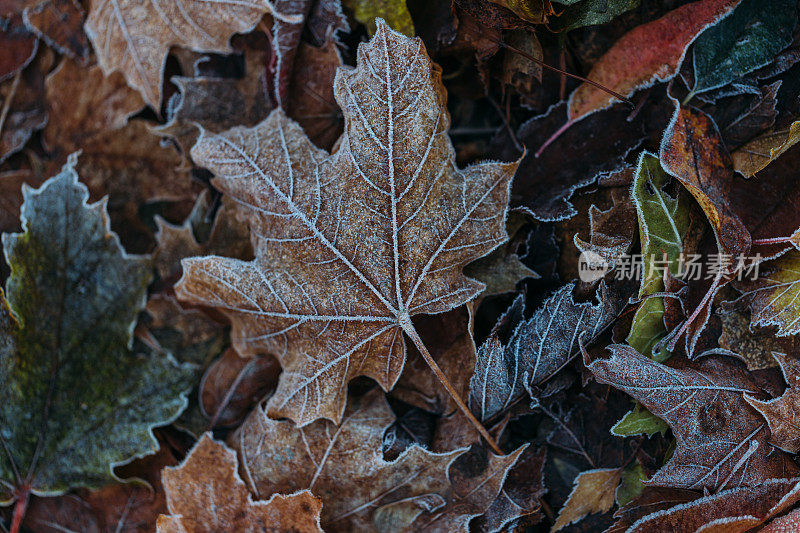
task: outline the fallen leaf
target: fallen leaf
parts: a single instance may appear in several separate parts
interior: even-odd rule
[[[800,449],[800,431],[795,420],[795,416],[800,398],[800,387],[798,387],[800,379],[800,365],[794,356],[790,356],[777,352],[771,353],[779,364],[788,387],[781,397],[766,401],[745,394],[745,400],[754,408],[763,415],[769,425],[771,433],[770,442],[779,448],[790,453],[798,453]]]
[[[637,402],[634,408],[625,415],[611,430],[612,434],[618,436],[627,436],[646,435],[650,437],[659,432],[663,436],[669,428],[666,422],[651,413]]]
[[[192,150],[193,160],[215,172],[214,185],[237,201],[250,222],[256,256],[254,263],[216,257],[183,260],[184,276],[176,286],[178,296],[188,302],[219,308],[233,321],[232,341],[239,354],[276,353],[284,369],[278,389],[268,404],[270,416],[286,416],[303,425],[322,417],[340,421],[345,405],[347,382],[359,375],[371,376],[387,391],[396,383],[405,359],[403,332],[418,340],[410,316],[441,313],[471,300],[484,286],[461,275],[462,266],[488,253],[507,239],[504,224],[510,179],[516,164],[482,163],[461,171],[454,167],[452,148],[446,135],[448,120],[439,72],[426,57],[421,40],[404,38],[381,23],[375,37],[359,49],[359,69],[338,71],[334,90],[346,117],[346,131],[332,155],[313,147],[299,127],[278,109],[254,129],[237,128],[218,136],[204,135]]]
[[[771,477],[788,477],[800,471],[788,456],[770,449],[766,424],[746,403],[743,394],[762,396],[760,392],[731,360],[713,356],[704,357],[699,367],[672,368],[656,362],[640,354],[628,345],[609,345],[611,357],[587,362],[587,366],[599,382],[606,383],[631,395],[650,411],[667,422],[675,435],[677,446],[672,458],[646,483],[659,486],[694,489],[707,488],[712,490],[757,485]]]
[[[34,33],[48,45],[60,53],[68,56],[73,59],[85,62],[90,51],[89,43],[83,29],[85,13],[80,4],[75,0],[45,0],[39,3],[33,3],[24,10],[23,19],[28,29]]]
[[[797,4],[791,0],[779,0],[766,4],[757,0],[743,0],[729,16],[704,30],[696,40],[693,49],[693,59],[695,82],[690,94],[700,93],[723,86],[771,62],[775,55],[790,44],[792,40],[792,32],[797,22]]]
[[[750,302],[750,306],[752,313],[751,322],[753,326],[777,326],[777,336],[781,337],[800,333],[800,250],[792,249],[776,259],[759,265],[758,279],[753,280],[737,281],[735,285]]]
[[[85,26],[86,32],[93,46],[100,66],[106,75],[119,70],[124,76],[129,86],[137,90],[151,107],[158,112],[161,108],[163,73],[169,47],[176,46],[190,48],[196,51],[225,53],[232,51],[227,41],[235,33],[246,33],[252,30],[266,13],[272,11],[270,2],[257,3],[225,0],[209,4],[200,0],[191,0],[181,3],[144,3],[133,0],[92,0],[89,14]],[[280,18],[278,13],[273,12],[273,16]]]
[[[758,370],[778,366],[772,355],[773,352],[790,353],[800,353],[800,339],[794,336],[782,337],[776,337],[774,328],[752,328],[750,313],[736,305],[722,304],[715,310],[721,321],[721,333],[719,337],[719,347],[735,353],[745,362],[749,370]]]
[[[353,11],[355,18],[366,26],[370,36],[375,35],[377,31],[377,18],[383,19],[389,27],[409,37],[415,36],[413,21],[406,5],[406,0],[343,0],[343,5]]]
[[[290,531],[299,533],[322,532],[319,523],[322,504],[307,490],[288,495],[276,494],[266,501],[254,501],[245,484],[237,473],[238,463],[235,452],[206,433],[201,438],[185,460],[179,466],[165,468],[162,475],[170,515],[159,516],[157,531],[161,533],[198,533],[212,531],[234,531],[246,533],[262,531]]]
[[[587,515],[594,513],[606,513],[615,503],[615,492],[620,482],[622,470],[618,468],[610,469],[597,469],[583,472],[577,476],[574,482],[574,488],[551,530],[551,532],[559,531],[568,525],[579,521]]]
[[[749,142],[735,151],[732,155],[734,169],[745,177],[750,178],[780,156],[800,140],[800,121],[795,121],[785,130],[776,131],[765,134]]]
[[[574,234],[573,241],[577,249],[584,254],[592,253],[603,260],[606,267],[610,270],[616,266],[623,255],[630,251],[636,226],[636,210],[630,197],[626,194],[617,194],[616,190],[612,192],[613,205],[605,211],[593,204],[589,209],[590,233],[588,242],[580,238],[578,233]]]
[[[675,76],[684,57],[687,48],[705,28],[716,23],[728,14],[738,4],[740,0],[700,0],[677,8],[658,19],[638,26],[628,32],[613,45],[594,65],[586,77],[594,82],[628,97],[638,90],[650,86],[659,81],[666,81]],[[568,102],[568,124],[576,122],[595,112],[610,106],[617,99],[591,84],[584,83],[570,95]]]
[[[778,112],[776,108],[778,93],[782,84],[782,79],[760,88],[760,95],[753,99],[747,108],[740,110],[732,106],[729,112],[723,105],[719,116],[714,115],[714,119],[720,127],[720,131],[724,139],[726,145],[730,148],[738,147],[774,126]],[[736,115],[731,116],[731,111],[736,112]]]
[[[686,504],[696,500],[702,495],[695,491],[648,486],[645,487],[641,494],[631,502],[618,509],[613,515],[616,520],[612,526],[607,529],[604,533],[620,533],[627,532],[631,526],[642,517],[675,508],[679,508]]]
[[[678,179],[694,197],[702,208],[715,232],[720,250],[736,258],[747,254],[751,245],[749,232],[730,205],[730,198],[734,177],[731,159],[726,149],[716,126],[708,115],[694,108],[681,106],[675,100],[676,108],[675,113],[662,141],[659,157],[666,172]]]
[[[498,5],[512,12],[521,19],[526,22],[533,24],[545,24],[550,11],[549,6],[546,2],[533,2],[526,0],[488,0],[488,2]]]
[[[53,54],[41,54],[32,64],[13,79],[0,83],[0,105],[8,104],[0,132],[0,163],[23,148],[35,131],[39,130],[44,127],[48,119],[45,101],[45,92],[44,77],[46,72],[52,66]]]
[[[127,255],[109,228],[104,202],[87,205],[88,193],[75,174],[73,157],[60,173],[35,191],[25,187],[21,217],[24,233],[3,235],[5,254],[11,269],[2,310],[3,352],[0,385],[7,394],[1,410],[7,454],[0,461],[4,485],[43,494],[60,494],[73,487],[98,487],[118,480],[112,467],[158,449],[152,427],[169,423],[184,409],[191,370],[165,357],[136,354],[129,351],[134,321],[143,304],[152,269],[148,258]],[[15,479],[13,472],[28,471],[27,480]]]
[[[736,488],[707,496],[691,502],[645,516],[633,524],[627,531],[634,533],[642,533],[654,531],[670,531],[714,533],[743,533],[757,527],[770,519],[783,513],[800,500],[800,485],[796,479],[769,479],[756,486]]]
[[[640,6],[640,0],[590,0],[572,3],[560,12],[553,22],[553,26],[559,31],[564,32],[583,27],[604,24],[624,13]]]
[[[8,13],[0,12],[0,82],[15,75],[32,61],[38,48],[38,38],[26,28],[20,13]]]
[[[611,301],[604,282],[598,290],[598,303],[586,302],[578,303],[573,299],[574,282],[561,288],[548,298],[529,320],[524,320],[523,313],[524,306],[522,297],[517,298],[498,324],[510,334],[504,343],[497,328],[478,350],[474,374],[470,382],[469,406],[479,419],[485,421],[504,411],[522,396],[530,387],[540,384],[562,368],[579,350],[579,339],[585,344],[590,342],[617,316],[616,302]]]
[[[360,400],[358,408],[350,406],[338,428],[325,419],[300,429],[289,421],[272,420],[261,407],[254,410],[231,440],[239,452],[252,490],[262,498],[275,494],[308,489],[323,502],[321,525],[327,531],[466,531],[469,520],[484,513],[497,497],[509,470],[516,462],[524,448],[506,456],[495,456],[481,447],[465,448],[438,455],[418,446],[410,446],[393,462],[384,461],[381,451],[384,431],[393,423],[394,417],[379,391],[374,391]]]
[[[645,488],[644,482],[648,477],[640,463],[636,461],[636,464],[627,467],[622,470],[620,483],[615,491],[615,501],[619,507],[623,507],[641,495]]]
[[[679,274],[680,260],[683,249],[683,241],[689,226],[689,212],[688,199],[679,188],[672,192],[666,190],[670,180],[657,157],[644,151],[640,156],[636,174],[631,193],[637,212],[642,259],[642,274],[638,297],[644,300],[636,311],[626,342],[639,352],[649,357],[662,360],[668,353],[654,353],[653,350],[667,333],[664,321],[664,298],[647,297],[664,290],[663,273],[666,267],[674,276]]]

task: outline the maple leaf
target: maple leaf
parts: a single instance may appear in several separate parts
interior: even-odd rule
[[[747,404],[742,395],[762,396],[761,392],[731,360],[712,356],[706,357],[699,367],[672,368],[649,359],[628,346],[615,344],[608,347],[611,352],[610,358],[584,362],[598,381],[609,384],[631,395],[654,414],[667,422],[675,434],[677,447],[672,458],[647,482],[653,485],[693,489],[704,488],[717,489],[756,485],[770,477],[788,477],[799,471],[789,457],[770,449],[766,424]]]
[[[142,309],[152,269],[148,257],[127,256],[109,227],[104,202],[87,205],[88,192],[74,171],[75,161],[72,157],[60,174],[47,181],[39,190],[23,189],[25,200],[21,211],[24,233],[3,235],[4,249],[11,271],[2,308],[2,353],[0,357],[0,385],[7,395],[0,409],[4,455],[0,456],[0,473],[6,487],[15,487],[22,508],[28,493],[57,495],[75,486],[95,487],[118,480],[112,467],[159,448],[150,429],[173,421],[185,406],[192,370],[186,366],[179,366],[168,357],[139,355],[128,350],[137,313]]]
[[[250,487],[261,499],[276,493],[288,493],[308,489],[323,502],[321,522],[325,531],[466,531],[471,519],[484,513],[497,497],[508,472],[525,448],[505,456],[496,456],[479,447],[463,448],[445,453],[434,453],[415,445],[408,448],[394,461],[385,461],[381,452],[384,432],[395,420],[382,394],[376,389],[359,400],[358,406],[348,405],[348,412],[338,427],[323,419],[301,429],[288,421],[272,420],[260,406],[254,411],[231,439],[231,443],[239,452]]]
[[[163,71],[170,46],[179,46],[207,52],[231,52],[228,39],[235,33],[246,33],[252,30],[265,14],[272,11],[272,4],[267,1],[248,1],[222,0],[209,3],[201,0],[190,0],[175,3],[141,2],[134,0],[92,0],[89,14],[85,26],[86,32],[94,48],[98,62],[106,76],[114,71],[122,72],[129,85],[139,91],[146,102],[158,111],[161,106]],[[280,14],[273,12],[273,17],[282,18]]]
[[[761,264],[758,278],[754,280],[737,281],[736,286],[749,301],[752,313],[751,322],[753,326],[777,326],[777,336],[784,336],[793,335],[800,332],[800,250],[793,248],[778,258],[767,263]]]
[[[773,356],[778,362],[788,387],[781,397],[766,401],[745,394],[745,400],[754,408],[763,415],[769,425],[771,433],[770,442],[779,448],[790,453],[797,453],[800,449],[800,429],[796,423],[796,414],[800,400],[800,389],[798,381],[800,377],[800,365],[795,357],[791,357],[784,354],[773,352]]]
[[[338,422],[344,410],[347,382],[359,375],[370,376],[388,391],[397,381],[405,361],[405,331],[435,371],[439,370],[416,333],[410,317],[421,313],[440,314],[473,299],[484,285],[461,274],[462,266],[488,253],[507,239],[504,225],[511,177],[517,164],[489,162],[458,170],[446,131],[449,123],[440,71],[429,61],[421,40],[406,38],[380,22],[375,38],[359,47],[357,69],[339,69],[334,91],[346,118],[345,132],[331,156],[311,144],[297,124],[278,109],[255,128],[235,128],[221,135],[203,135],[192,150],[193,160],[215,172],[214,185],[232,198],[250,223],[256,258],[252,263],[215,256],[183,260],[184,276],[176,286],[176,294],[185,301],[221,309],[233,322],[232,340],[239,354],[276,353],[284,369],[277,391],[268,404],[270,416],[290,418],[302,426],[322,417]]]
[[[199,533],[211,531],[233,531],[247,533],[270,531],[290,531],[298,533],[323,532],[319,525],[321,504],[307,489],[288,495],[275,494],[268,501],[254,501],[245,484],[238,475],[236,453],[223,443],[214,440],[207,432],[202,436],[184,461],[178,466],[164,468],[162,475],[170,515],[161,515],[158,520],[157,531],[161,533]]]
[[[578,351],[578,341],[588,343],[604,330],[617,315],[618,309],[608,294],[605,283],[601,283],[598,293],[599,303],[575,302],[573,298],[574,282],[561,288],[548,298],[528,321],[523,318],[523,296],[518,297],[502,318],[489,338],[479,347],[474,374],[470,382],[470,405],[480,419],[486,421],[508,408],[532,387],[543,382],[564,366]],[[500,328],[511,333],[506,343],[501,340]]]

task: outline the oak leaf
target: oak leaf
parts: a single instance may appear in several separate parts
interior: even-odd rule
[[[301,428],[286,420],[281,421],[270,419],[262,408],[257,408],[232,438],[231,443],[239,452],[250,489],[262,499],[276,493],[288,493],[308,489],[323,502],[321,522],[325,531],[466,531],[471,519],[484,513],[496,499],[510,468],[515,464],[525,447],[505,456],[497,456],[481,447],[463,448],[445,453],[433,453],[415,445],[408,448],[394,461],[384,461],[381,450],[384,432],[394,421],[394,416],[380,391],[374,390],[359,401],[358,406],[350,404],[346,415],[338,427],[324,419]]]
[[[145,302],[146,288],[151,278],[151,265],[148,257],[126,255],[115,234],[110,231],[104,202],[87,205],[88,191],[75,174],[73,157],[59,174],[49,180],[39,189],[23,188],[25,200],[22,209],[23,233],[3,235],[4,250],[11,269],[0,314],[2,329],[0,363],[0,386],[7,396],[0,406],[4,453],[0,458],[0,474],[6,487],[17,487],[23,499],[27,490],[40,494],[60,494],[73,487],[95,487],[117,481],[113,466],[158,449],[151,428],[173,421],[184,407],[192,371],[167,357],[140,355],[129,350],[134,323]]]
[[[301,491],[288,495],[275,494],[268,501],[253,501],[252,497],[237,471],[238,464],[235,452],[222,443],[213,440],[207,432],[200,439],[184,461],[178,466],[165,468],[162,475],[170,515],[160,515],[157,529],[158,533],[200,533],[212,531],[233,531],[245,533],[254,533],[268,531],[290,531],[298,533],[322,532],[318,521],[322,503],[308,491]]]
[[[302,426],[322,417],[338,422],[344,410],[347,383],[357,375],[372,377],[387,391],[396,383],[405,361],[404,331],[420,346],[410,316],[441,313],[467,302],[481,292],[484,285],[461,274],[462,266],[488,253],[507,239],[504,225],[511,177],[517,164],[489,162],[458,170],[446,132],[449,122],[439,68],[430,63],[421,40],[406,38],[379,21],[376,37],[359,47],[357,69],[339,69],[334,92],[346,118],[345,131],[332,155],[313,146],[296,123],[278,109],[255,128],[235,128],[221,135],[203,135],[192,150],[193,160],[215,172],[214,185],[232,198],[249,221],[256,259],[248,262],[214,256],[183,260],[184,275],[175,290],[187,302],[220,308],[231,320],[233,346],[243,355],[267,352],[277,354],[284,370],[278,389],[267,405],[271,416],[288,417]]]
[[[628,393],[654,414],[667,422],[675,434],[677,446],[673,456],[647,483],[659,486],[693,489],[706,488],[713,490],[742,486],[754,486],[771,477],[788,477],[800,471],[787,455],[775,451],[767,442],[768,435],[767,426],[761,418],[745,401],[744,394],[764,397],[761,392],[732,360],[714,356],[705,357],[698,367],[673,368],[653,361],[626,345],[610,345],[610,358],[585,361],[596,379]]]
[[[134,0],[92,0],[89,14],[85,26],[86,32],[94,48],[99,65],[107,76],[114,71],[122,71],[128,84],[139,92],[147,103],[157,111],[161,108],[163,71],[170,46],[186,47],[198,51],[226,53],[231,51],[228,40],[235,33],[247,33],[256,26],[266,12],[270,12],[272,4],[267,1],[247,1],[226,0],[210,2],[199,0],[190,0],[183,2],[141,2]]]

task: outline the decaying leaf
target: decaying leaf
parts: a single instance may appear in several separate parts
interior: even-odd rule
[[[27,30],[20,13],[2,11],[0,13],[0,82],[15,75],[32,61],[38,48],[38,40],[36,35]]]
[[[152,277],[149,258],[126,255],[109,227],[104,202],[87,205],[88,189],[79,183],[72,158],[60,173],[35,191],[25,187],[21,217],[24,233],[3,235],[5,253],[11,269],[2,308],[3,352],[0,361],[0,385],[7,395],[0,409],[6,453],[0,459],[0,472],[5,485],[40,494],[58,494],[76,486],[95,487],[118,480],[112,467],[158,449],[151,428],[174,420],[186,404],[185,396],[192,371],[165,357],[138,354],[128,351],[135,318],[144,305],[146,287]],[[21,472],[27,472],[26,478],[16,477]]]
[[[719,318],[721,323],[721,333],[718,340],[720,348],[736,353],[745,363],[749,370],[758,370],[779,366],[772,354],[773,352],[786,353],[800,353],[800,339],[794,336],[776,337],[774,328],[755,328],[751,326],[751,315],[746,309],[741,309],[739,305],[723,303],[716,310],[716,314]]]
[[[781,397],[766,401],[745,395],[745,400],[763,415],[769,425],[771,433],[770,443],[790,453],[797,453],[800,449],[800,428],[797,424],[796,415],[800,401],[800,365],[794,356],[773,352],[773,357],[779,362],[784,378],[789,386]]]
[[[59,52],[77,60],[85,62],[90,50],[88,41],[83,29],[85,13],[78,0],[44,0],[40,2],[33,2],[23,11],[23,19],[28,29],[34,33],[47,44]]]
[[[590,233],[588,242],[580,238],[578,233],[574,235],[573,241],[577,249],[584,254],[591,253],[602,259],[609,270],[614,268],[618,263],[622,255],[630,251],[632,244],[635,229],[636,211],[633,203],[627,194],[614,194],[618,191],[612,191],[613,206],[604,211],[593,204],[589,209]]]
[[[343,4],[347,7],[352,10],[356,19],[366,25],[370,35],[374,35],[377,31],[377,24],[376,19],[383,19],[393,29],[407,36],[411,37],[415,35],[413,21],[406,5],[406,0],[344,0]]]
[[[183,463],[178,466],[165,468],[162,475],[170,515],[159,516],[157,532],[162,533],[200,533],[214,531],[226,531],[248,533],[268,531],[290,531],[298,533],[322,532],[319,523],[321,504],[307,489],[288,495],[275,494],[268,501],[254,501],[246,486],[237,473],[237,460],[235,452],[206,433],[200,439]]]
[[[532,386],[540,384],[559,370],[579,351],[579,340],[586,344],[594,339],[616,316],[619,311],[616,304],[609,296],[605,284],[601,283],[598,293],[598,303],[586,302],[576,302],[573,297],[574,283],[570,283],[561,288],[545,301],[529,320],[524,320],[523,313],[524,306],[522,297],[518,297],[501,320],[503,329],[510,331],[507,342],[503,342],[497,328],[489,338],[478,350],[475,372],[470,383],[469,405],[478,418],[485,421],[490,419],[506,409],[522,396]]]
[[[54,59],[52,54],[39,54],[35,61],[15,78],[0,83],[0,101],[5,109],[0,108],[0,114],[3,118],[0,134],[0,163],[23,148],[34,132],[44,127],[48,120],[46,105],[44,100],[45,92],[44,74],[51,68]]]
[[[738,4],[740,0],[700,0],[680,7],[653,21],[636,27],[619,39],[614,45],[592,68],[586,77],[625,96],[631,96],[636,90],[647,87],[658,81],[666,81],[674,77],[684,57],[687,48],[704,29],[729,13]],[[614,97],[590,84],[584,83],[570,96],[568,104],[568,124],[573,123],[612,104]]]
[[[308,489],[323,502],[321,523],[324,531],[417,531],[466,532],[469,521],[485,512],[497,496],[509,470],[515,463],[523,449],[506,456],[496,456],[480,447],[436,454],[415,445],[408,448],[394,461],[385,461],[381,454],[383,434],[395,419],[382,395],[376,390],[360,400],[358,408],[351,405],[338,428],[324,419],[302,429],[289,422],[270,419],[262,408],[257,408],[233,437],[232,442],[240,454],[250,487],[261,498]]]
[[[720,87],[769,63],[777,53],[790,44],[792,40],[792,32],[797,21],[797,4],[791,0],[781,0],[765,3],[758,0],[743,0],[730,15],[707,29],[696,39],[693,49],[693,58],[695,81],[692,93],[697,93]]]
[[[438,314],[471,300],[484,286],[460,273],[463,265],[488,253],[507,239],[504,225],[510,179],[516,164],[483,163],[458,171],[446,132],[449,122],[438,68],[432,66],[419,39],[408,39],[380,22],[375,38],[359,47],[357,69],[338,70],[334,91],[346,118],[345,132],[331,156],[311,144],[297,125],[278,109],[256,128],[237,128],[220,135],[204,135],[192,150],[192,159],[216,173],[214,184],[237,203],[249,220],[256,257],[253,263],[218,257],[183,260],[184,276],[175,288],[178,296],[188,302],[219,308],[233,321],[232,341],[240,354],[276,353],[284,369],[278,389],[268,404],[270,416],[286,416],[303,425],[322,417],[340,421],[345,405],[347,382],[359,375],[371,376],[387,391],[397,381],[405,359],[404,332],[417,339],[410,317],[421,313]]]
[[[265,13],[271,12],[271,2],[261,2],[222,0],[209,3],[201,0],[192,0],[176,3],[140,2],[133,0],[92,0],[89,14],[85,26],[86,32],[94,48],[99,64],[106,76],[115,71],[122,72],[128,84],[139,92],[147,103],[158,112],[161,106],[163,71],[170,46],[179,46],[207,52],[231,52],[228,39],[235,33],[245,33],[253,29]],[[274,17],[280,18],[280,14],[272,12]]]
[[[788,477],[800,471],[788,456],[775,451],[769,446],[767,425],[744,399],[744,393],[763,398],[761,392],[732,360],[713,356],[705,357],[698,367],[673,368],[656,362],[640,354],[627,345],[610,345],[611,357],[585,363],[599,382],[609,384],[630,394],[652,413],[666,421],[672,429],[677,441],[677,447],[672,457],[647,483],[652,485],[691,489],[708,488],[712,490],[760,484],[765,478]]]
[[[645,516],[633,524],[627,531],[634,533],[645,533],[655,531],[678,531],[690,533],[710,532],[729,533],[744,533],[787,511],[800,500],[800,485],[797,479],[770,479],[754,487],[744,487],[731,489]]]
[[[800,333],[800,250],[792,249],[776,259],[760,265],[758,278],[754,280],[747,280],[736,283],[736,287],[749,299],[752,313],[751,319],[754,326],[777,326],[777,336],[785,336]]]
[[[794,121],[787,130],[780,130],[765,134],[749,142],[735,151],[732,155],[734,169],[747,178],[755,176],[757,172],[763,169],[800,140],[800,121]]]
[[[628,11],[635,9],[640,5],[640,0],[587,0],[580,2],[572,2],[562,10],[560,8],[558,16],[553,23],[556,28],[563,32],[586,26],[591,26],[605,23]]]
[[[598,469],[582,472],[575,478],[573,490],[561,511],[551,531],[554,532],[580,520],[587,515],[593,513],[606,513],[615,503],[615,492],[621,480],[622,469],[618,468],[611,469]]]

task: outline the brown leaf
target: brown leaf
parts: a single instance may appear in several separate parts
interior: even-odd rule
[[[669,127],[665,133],[660,150],[660,159],[665,170],[680,181],[689,191],[701,206],[713,228],[721,251],[736,257],[747,254],[751,244],[750,234],[730,205],[730,198],[734,175],[730,157],[715,124],[709,116],[695,108],[681,106],[675,100],[676,110]]]
[[[0,13],[0,82],[13,76],[30,63],[36,54],[38,46],[38,38],[26,28],[20,13]]]
[[[85,26],[86,32],[95,50],[98,62],[107,76],[115,71],[122,72],[129,86],[139,91],[145,101],[158,112],[161,106],[163,71],[170,46],[179,46],[207,52],[231,52],[228,39],[235,33],[246,33],[252,30],[272,6],[269,2],[260,3],[240,2],[229,0],[210,3],[194,0],[178,3],[163,3],[141,2],[134,0],[92,0],[89,14]]]
[[[593,205],[589,208],[590,229],[589,242],[583,241],[576,232],[573,241],[577,249],[583,253],[590,252],[602,258],[609,267],[613,268],[621,256],[630,250],[637,227],[637,219],[636,208],[629,195],[620,191],[612,190],[613,206],[604,211]]]
[[[610,345],[611,357],[587,362],[587,366],[599,382],[609,384],[628,393],[643,404],[650,412],[666,421],[675,433],[677,447],[672,458],[647,482],[654,485],[680,488],[717,490],[732,487],[756,485],[770,477],[788,477],[800,471],[787,455],[772,450],[767,442],[768,434],[766,425],[758,414],[749,407],[743,397],[746,393],[761,397],[761,392],[732,360],[712,356],[703,358],[701,365],[673,368],[656,362],[640,354],[627,345]]]
[[[40,3],[27,7],[23,13],[23,18],[27,27],[46,43],[60,53],[82,62],[86,62],[90,50],[88,40],[83,29],[85,13],[80,4],[75,0],[45,0]]]
[[[653,21],[635,27],[618,40],[594,65],[586,78],[626,96],[630,96],[637,90],[650,86],[658,81],[666,81],[675,76],[684,57],[687,48],[706,27],[713,24],[726,15],[738,4],[740,0],[700,0],[680,7]],[[568,123],[574,123],[590,114],[610,106],[616,99],[609,94],[588,83],[583,83],[568,99]]]
[[[237,472],[237,455],[222,443],[214,441],[208,433],[203,435],[191,452],[181,465],[164,469],[162,476],[170,515],[159,516],[157,532],[162,533],[200,533],[212,531],[233,531],[251,533],[270,530],[302,533],[322,531],[319,524],[320,502],[308,491],[301,491],[288,495],[276,494],[266,501],[253,501],[252,497]]]
[[[775,351],[788,354],[800,353],[800,339],[794,336],[786,337],[776,337],[774,328],[757,328],[751,327],[751,314],[735,305],[724,303],[716,309],[716,313],[720,318],[722,331],[719,337],[719,347],[734,352],[743,359],[750,371],[774,367],[778,364],[771,354]]]
[[[785,380],[788,385],[787,389],[781,397],[766,401],[748,395],[744,397],[749,404],[764,416],[769,426],[771,433],[770,442],[779,448],[790,453],[798,453],[800,449],[800,428],[797,423],[796,414],[800,405],[800,363],[797,359],[796,353],[789,355],[777,352],[772,352],[772,356],[778,361]]]
[[[340,55],[334,41],[329,41],[320,48],[301,42],[296,55],[296,65],[293,70],[286,106],[287,114],[300,125],[315,145],[329,151],[342,133],[343,119],[342,114],[334,98],[333,83],[336,71],[342,64]]]
[[[322,522],[325,531],[467,531],[467,525],[472,518],[485,512],[497,496],[508,471],[517,460],[523,448],[507,456],[496,456],[477,446],[436,455],[418,446],[410,446],[393,462],[383,460],[381,450],[384,431],[393,423],[394,417],[380,391],[373,391],[362,398],[357,407],[349,404],[347,413],[338,427],[323,419],[300,429],[290,422],[273,420],[258,407],[231,439],[240,454],[254,492],[263,498],[273,494],[308,489],[323,501]]]
[[[446,132],[449,122],[438,68],[431,65],[420,39],[409,39],[381,24],[374,38],[359,48],[359,68],[337,72],[335,93],[346,118],[345,132],[332,155],[314,147],[300,129],[278,109],[256,128],[237,128],[218,136],[203,135],[191,152],[194,160],[217,174],[213,184],[240,204],[250,223],[256,255],[254,263],[216,257],[183,260],[184,276],[175,288],[180,299],[221,309],[233,322],[232,341],[241,354],[276,353],[284,369],[277,392],[268,403],[270,416],[291,418],[302,426],[321,417],[339,421],[344,410],[347,382],[359,375],[371,376],[387,391],[396,383],[405,360],[404,332],[416,338],[410,316],[446,312],[472,299],[484,286],[460,273],[465,264],[488,253],[507,239],[504,225],[510,179],[516,164],[483,163],[458,171]]]
[[[741,533],[749,531],[786,511],[800,500],[800,484],[797,479],[769,479],[754,487],[740,487],[704,497],[698,500],[645,516],[632,525],[627,531],[631,533],[645,533],[655,531],[677,531],[689,533]]]
[[[622,468],[613,468],[611,469],[598,469],[582,472],[575,478],[573,490],[564,506],[561,510],[551,532],[557,531],[584,518],[587,514],[598,513],[605,513],[613,506],[615,499],[615,492],[621,480]]]
[[[0,83],[0,111],[8,102],[8,110],[0,132],[0,163],[23,148],[34,132],[44,127],[48,119],[47,111],[45,105],[45,75],[52,65],[55,54],[44,48],[34,62],[17,76],[13,79]]]
[[[604,532],[607,533],[623,533],[628,531],[630,527],[642,517],[683,505],[698,499],[702,494],[698,492],[680,489],[646,486],[642,492],[636,499],[617,510],[614,514],[616,522]]]

